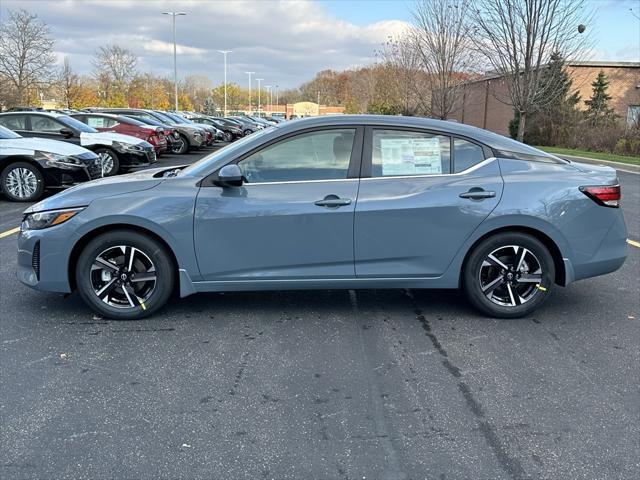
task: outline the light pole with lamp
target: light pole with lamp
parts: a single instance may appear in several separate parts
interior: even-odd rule
[[[227,114],[227,54],[232,52],[233,51],[223,50],[218,50],[218,52],[223,54],[224,58],[224,115],[226,118]]]
[[[256,78],[256,80],[258,84],[258,116],[260,116],[261,106],[261,82],[265,79],[261,78]]]
[[[177,75],[177,63],[176,40],[176,16],[182,16],[187,14],[184,12],[163,12],[163,14],[172,16],[173,36],[173,44],[174,66],[174,86],[175,110],[178,111],[178,98]]]
[[[265,85],[265,89],[269,90],[268,91],[269,97],[269,105],[271,112],[272,113],[273,113],[273,109],[272,94],[272,86],[270,85]]]
[[[252,110],[251,96],[252,90],[252,85],[251,76],[256,73],[254,72],[245,72],[249,77],[249,113],[251,116]]]

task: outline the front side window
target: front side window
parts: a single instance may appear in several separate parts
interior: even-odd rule
[[[248,183],[321,180],[346,179],[355,138],[356,129],[336,129],[312,132],[298,135],[269,146],[253,154],[239,162],[239,166]]]
[[[35,115],[31,117],[31,130],[35,132],[54,133],[60,133],[60,129],[64,128],[64,125],[59,122],[53,118],[45,116]]]
[[[454,173],[458,173],[468,169],[477,164],[485,160],[483,148],[476,144],[465,140],[456,138],[454,141]]]
[[[7,115],[5,116],[0,116],[0,125],[5,127],[11,130],[26,130],[26,115]]]
[[[372,177],[431,175],[446,174],[450,173],[450,137],[443,135],[409,131],[391,130],[373,130],[372,166]]]

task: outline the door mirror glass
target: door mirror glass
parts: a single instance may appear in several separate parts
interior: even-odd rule
[[[71,137],[73,136],[73,132],[69,129],[65,127],[64,127],[59,130],[59,132],[60,134],[67,138]]]
[[[218,177],[214,184],[224,187],[239,187],[243,185],[243,176],[241,170],[237,164],[230,164],[221,168],[218,173]]]

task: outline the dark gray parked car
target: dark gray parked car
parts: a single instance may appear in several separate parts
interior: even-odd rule
[[[175,287],[185,296],[199,292],[249,290],[351,288],[463,288],[473,305],[493,317],[521,317],[540,307],[555,286],[617,270],[627,257],[626,228],[619,205],[620,190],[614,169],[569,162],[498,135],[461,124],[426,119],[379,116],[314,117],[283,123],[240,140],[183,169],[158,169],[90,182],[47,199],[26,210],[19,238],[18,279],[26,284],[44,291],[69,292],[76,288],[90,308],[109,318],[140,318],[161,308]]]

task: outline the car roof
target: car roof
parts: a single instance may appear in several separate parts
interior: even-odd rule
[[[47,116],[55,118],[65,116],[63,117],[70,116],[67,114],[54,112],[50,112],[39,110],[33,111],[35,110],[25,110],[23,111],[14,111],[1,113],[0,115],[4,115],[8,116],[11,115],[15,116],[20,115],[38,115]]]
[[[556,158],[552,155],[507,137],[473,126],[455,122],[422,117],[379,115],[334,115],[307,117],[275,125],[281,132],[298,130],[302,128],[310,128],[324,126],[354,125],[417,128],[432,130],[446,134],[457,136],[468,137],[496,150]]]

